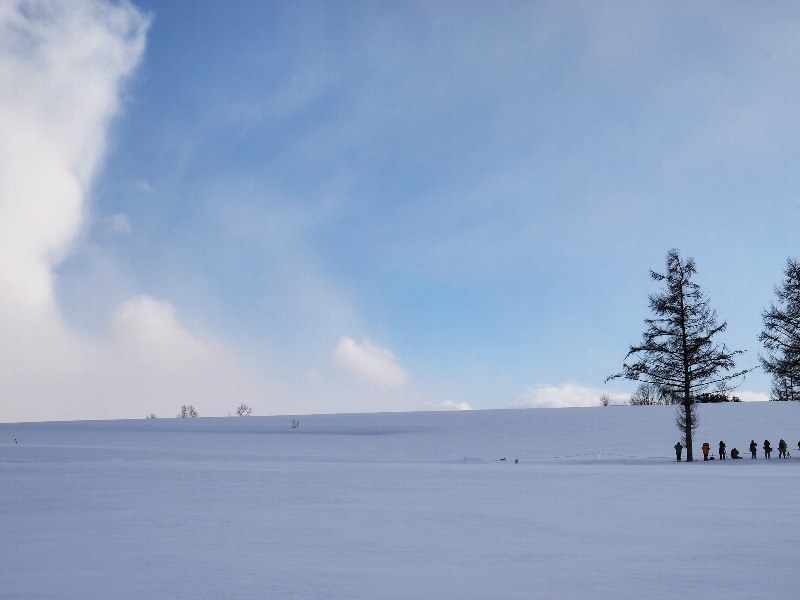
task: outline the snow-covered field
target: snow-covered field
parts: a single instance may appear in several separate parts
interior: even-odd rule
[[[0,598],[193,598],[456,598],[723,598],[794,597],[800,584],[798,506],[800,491],[800,405],[794,402],[700,406],[701,423],[694,452],[707,440],[715,450],[720,439],[746,453],[748,441],[785,438],[796,455],[787,460],[755,460],[675,463],[672,447],[678,437],[670,407],[638,407],[301,416],[299,429],[292,429],[292,417],[151,420],[0,425]]]

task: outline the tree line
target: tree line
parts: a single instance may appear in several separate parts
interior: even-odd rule
[[[649,296],[649,303],[653,316],[645,320],[645,330],[640,343],[630,346],[621,371],[606,380],[621,378],[641,382],[632,397],[631,404],[677,404],[676,422],[687,448],[687,460],[692,461],[692,436],[698,425],[697,404],[705,402],[739,401],[731,392],[754,367],[737,369],[735,358],[744,351],[730,349],[716,340],[727,328],[727,321],[719,323],[707,297],[693,278],[697,270],[693,258],[683,259],[676,248],[667,253],[665,273],[650,271],[650,277],[661,285],[660,291]],[[800,400],[800,262],[790,258],[787,262],[784,281],[774,289],[777,299],[762,314],[764,328],[759,337],[765,353],[758,356],[761,367],[772,376],[771,400]]]

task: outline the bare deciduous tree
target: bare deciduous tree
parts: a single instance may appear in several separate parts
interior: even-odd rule
[[[636,406],[657,405],[669,404],[668,400],[662,392],[656,385],[648,383],[641,383],[637,388],[630,398],[629,403]]]

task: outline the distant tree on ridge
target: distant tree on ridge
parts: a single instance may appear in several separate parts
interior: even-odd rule
[[[199,415],[195,408],[191,405],[182,405],[180,412],[177,416],[179,418],[197,418]]]
[[[659,387],[651,383],[641,383],[631,397],[629,403],[636,406],[661,405],[667,404],[669,403],[665,395],[660,389]]]

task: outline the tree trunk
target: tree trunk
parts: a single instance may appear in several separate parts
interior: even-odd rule
[[[693,456],[692,447],[693,443],[692,434],[692,419],[690,398],[687,391],[686,398],[684,402],[685,426],[684,434],[685,434],[687,457],[687,462],[693,461]]]
[[[680,314],[681,344],[683,368],[684,398],[684,412],[685,418],[684,429],[687,451],[687,462],[693,462],[693,453],[692,448],[693,442],[692,435],[693,423],[691,405],[691,370],[688,352],[688,345],[686,323],[686,309],[684,297],[684,286],[682,280],[680,295]]]

